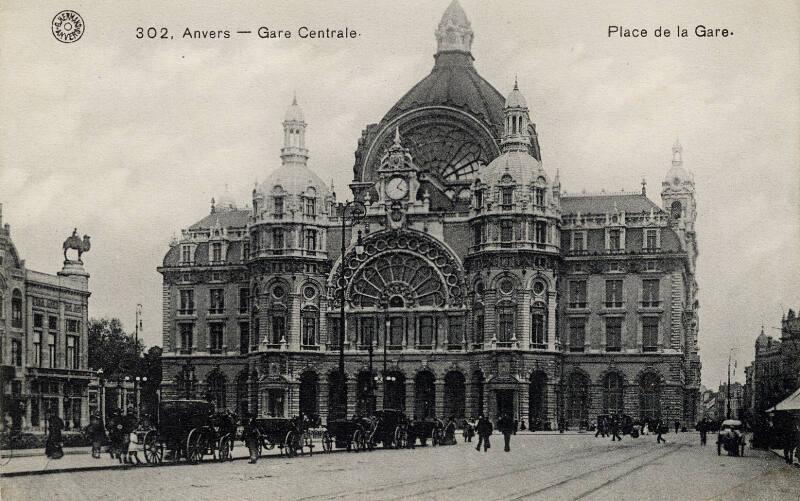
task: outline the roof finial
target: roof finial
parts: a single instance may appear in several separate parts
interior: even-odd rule
[[[293,100],[292,104],[294,105],[298,105],[297,100],[296,90],[294,90],[293,93]]]
[[[212,197],[211,202],[211,212],[212,214],[215,213],[215,199],[216,198]]]
[[[646,180],[643,176],[642,179],[641,184],[642,188],[641,192],[642,196],[646,196]]]
[[[399,130],[399,126],[396,126],[395,133],[394,141],[394,145],[399,146],[401,146],[401,139]]]
[[[437,42],[437,53],[448,51],[470,52],[473,35],[470,23],[463,9],[460,5],[457,0],[453,0],[447,8],[442,17],[435,34]]]
[[[677,137],[672,149],[673,155],[673,159],[672,161],[673,165],[682,165],[682,147]]]
[[[515,76],[514,90],[519,90],[518,85],[518,79],[516,73]]]

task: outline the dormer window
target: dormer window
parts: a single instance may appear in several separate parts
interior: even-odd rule
[[[183,245],[181,248],[181,262],[184,263],[191,263],[191,247],[188,245]]]
[[[482,207],[483,203],[483,191],[480,189],[476,190],[475,191],[475,200],[476,208],[479,209]]]
[[[305,215],[312,217],[316,215],[316,198],[310,197],[305,199]]]
[[[573,231],[572,234],[571,250],[581,252],[587,250],[587,236],[586,231]]]
[[[502,202],[501,203],[503,210],[511,210],[513,203],[513,191],[514,191],[513,187],[504,187],[501,194],[502,198]]]
[[[644,248],[651,250],[658,249],[660,246],[660,237],[658,229],[645,229],[644,242]]]
[[[545,189],[543,188],[538,187],[534,188],[534,204],[538,206],[544,206],[545,204]]]
[[[284,213],[284,196],[274,196],[274,216],[277,218],[283,217]]]
[[[212,262],[217,263],[222,261],[222,244],[220,243],[213,243],[212,246],[212,259],[211,257]]]
[[[606,247],[608,251],[613,252],[617,252],[624,249],[624,234],[622,228],[611,228],[606,231]]]

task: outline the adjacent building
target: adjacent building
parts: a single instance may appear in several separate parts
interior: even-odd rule
[[[800,320],[793,309],[789,309],[788,313],[781,320],[781,336],[779,340],[766,335],[763,327],[755,342],[755,360],[746,370],[747,380],[747,397],[748,407],[754,414],[758,414],[775,405],[788,396],[800,386]]]
[[[641,191],[568,194],[562,188],[558,173],[546,170],[531,110],[516,81],[506,97],[476,72],[471,49],[474,31],[456,0],[447,9],[437,29],[433,70],[358,138],[350,192],[359,203],[347,206],[310,166],[306,117],[295,99],[284,117],[281,163],[254,191],[248,207],[224,195],[212,201],[210,213],[173,240],[158,271],[163,275],[163,396],[208,398],[219,407],[264,416],[292,416],[301,412],[328,417],[344,403],[349,414],[370,412],[373,407],[398,408],[417,418],[510,413],[535,430],[565,424],[578,427],[601,414],[623,412],[635,417],[695,423],[700,384],[695,222],[697,215],[694,180],[683,164],[683,150],[676,141],[656,202],[649,198],[643,181]],[[344,350],[346,399],[343,403],[338,365],[340,345]]]
[[[81,261],[65,260],[63,269],[54,275],[27,269],[12,240],[10,224],[2,224],[2,206],[0,205],[0,305],[0,372],[2,387],[1,405],[4,427],[37,431],[43,430],[49,413],[57,413],[70,429],[88,425],[89,405],[89,384],[93,376],[87,365],[88,361],[87,327],[89,290],[88,278]],[[88,250],[88,236],[80,243]]]

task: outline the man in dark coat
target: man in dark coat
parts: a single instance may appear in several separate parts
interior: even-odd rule
[[[47,457],[51,459],[60,459],[63,455],[63,444],[62,431],[64,428],[64,421],[53,411],[48,418],[48,434],[45,445],[45,452]]]
[[[700,434],[701,445],[705,446],[707,442],[707,435],[709,426],[705,417],[704,416],[698,424],[697,428]]]
[[[256,464],[259,456],[258,447],[260,440],[260,433],[255,419],[251,417],[248,419],[243,431],[243,439],[249,451],[249,464]]]
[[[599,436],[606,437],[606,421],[604,417],[598,417],[596,423],[596,430],[595,439]]]
[[[679,433],[680,427],[680,421],[676,419],[674,422],[675,434]]]
[[[90,418],[90,423],[87,427],[86,434],[92,444],[92,449],[91,453],[93,458],[99,459],[101,454],[101,447],[105,437],[105,430],[104,430],[99,416],[93,414]]]
[[[503,434],[504,440],[504,452],[510,452],[510,437],[514,430],[514,422],[507,413],[503,414],[497,422],[498,430]]]
[[[618,416],[613,416],[611,419],[611,429],[612,441],[617,441],[617,440],[621,441],[621,437],[619,433],[620,431],[620,420]]]
[[[491,423],[485,416],[481,415],[479,419],[476,427],[476,431],[478,435],[478,441],[477,445],[476,450],[480,450],[482,443],[484,448],[485,453],[490,447],[490,437],[493,431],[493,427]]]
[[[657,435],[657,443],[661,443],[662,442],[666,443],[666,440],[662,438],[663,433],[668,432],[668,425],[660,421],[656,421],[656,429],[655,431]]]

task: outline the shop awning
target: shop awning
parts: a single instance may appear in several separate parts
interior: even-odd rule
[[[800,411],[800,389],[798,389],[788,397],[773,407],[767,410],[767,412],[784,411]]]

